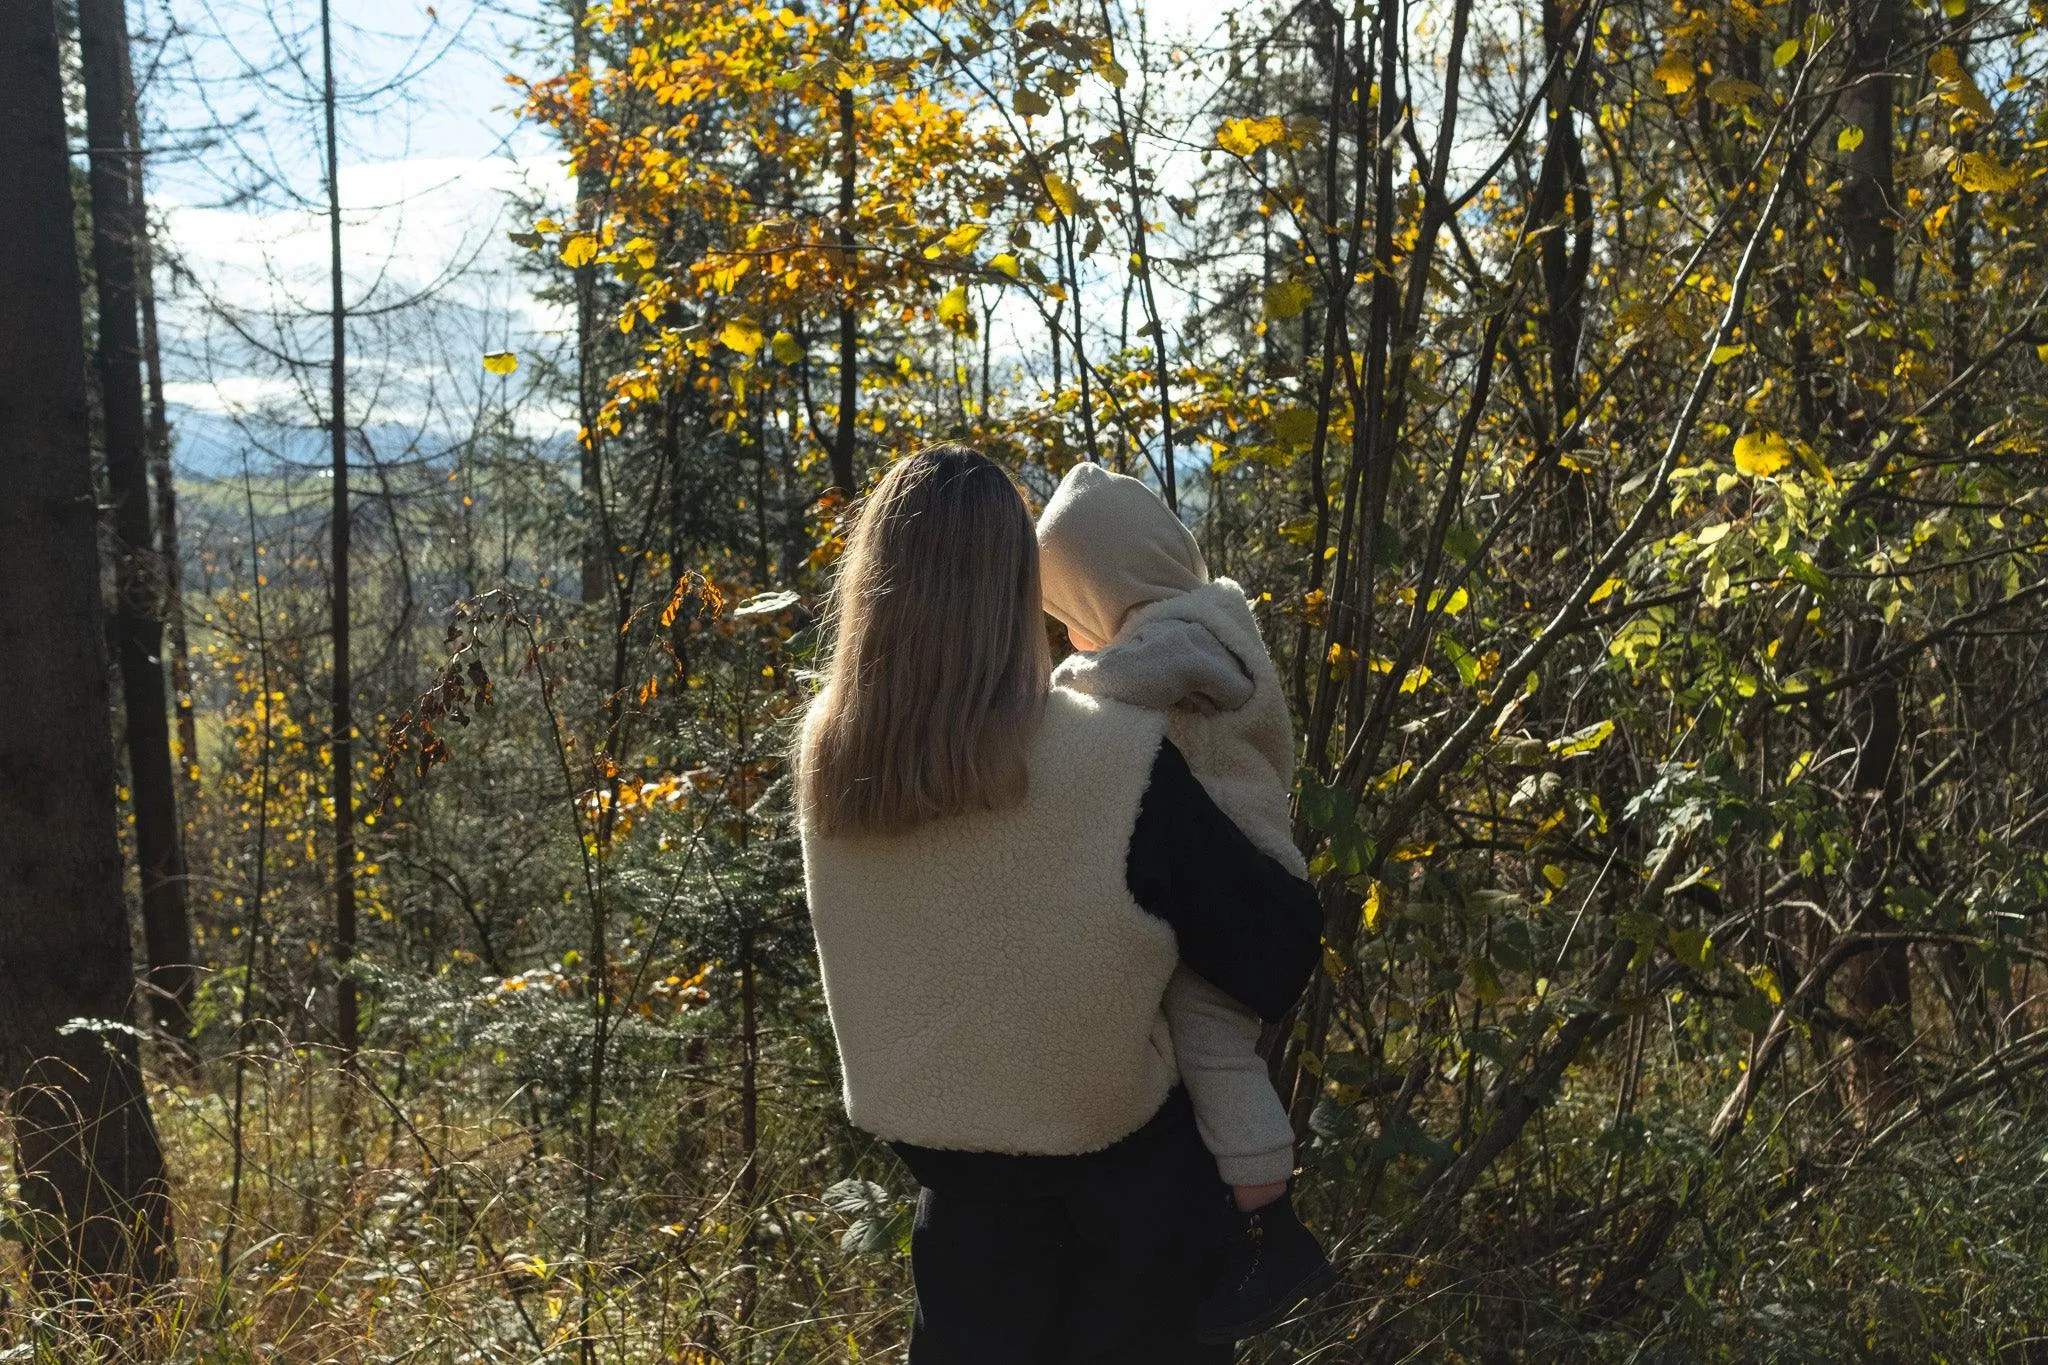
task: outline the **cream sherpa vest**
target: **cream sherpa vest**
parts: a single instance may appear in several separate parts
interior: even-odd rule
[[[1070,1154],[1098,1150],[1137,1129],[1156,1111],[1178,1078],[1161,1001],[1178,959],[1174,931],[1135,903],[1125,882],[1129,843],[1164,728],[1159,714],[1054,688],[1034,746],[1028,796],[1021,806],[933,821],[896,837],[825,838],[803,831],[806,882],[828,1006],[843,1066],[845,1103],[853,1123],[885,1139],[932,1147],[1028,1154]]]
[[[1156,649],[1153,640],[1173,649],[1177,636],[1145,627],[1181,620],[1202,627],[1228,650],[1251,680],[1250,699],[1235,709],[1207,712],[1181,706],[1170,710],[1167,733],[1217,806],[1262,850],[1297,876],[1305,875],[1305,863],[1292,838],[1289,804],[1294,774],[1294,740],[1282,686],[1243,589],[1229,578],[1217,578],[1204,586],[1136,609],[1128,616],[1110,647],[1092,654],[1071,656],[1054,674],[1055,682],[1100,696],[1125,696],[1120,679],[1171,672],[1173,659],[1117,657]],[[1200,673],[1202,665],[1190,660],[1186,674]]]

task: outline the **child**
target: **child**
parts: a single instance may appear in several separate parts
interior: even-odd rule
[[[1077,651],[1054,672],[1055,684],[1168,713],[1168,736],[1215,802],[1259,848],[1299,877],[1306,867],[1290,836],[1289,799],[1294,762],[1291,724],[1279,681],[1242,588],[1227,579],[1211,580],[1195,539],[1163,501],[1138,481],[1083,462],[1065,476],[1037,524],[1046,610],[1066,626]],[[1180,1074],[1193,1102],[1200,1134],[1233,1192],[1237,1215],[1223,1277],[1197,1317],[1201,1341],[1231,1341],[1264,1331],[1335,1277],[1317,1242],[1295,1217],[1286,1195],[1295,1157],[1292,1128],[1256,1049],[1260,1023],[1232,999],[1183,965],[1168,988],[1165,1009]]]

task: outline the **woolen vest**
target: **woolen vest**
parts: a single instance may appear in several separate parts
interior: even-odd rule
[[[1161,1001],[1179,957],[1173,930],[1133,900],[1126,878],[1129,842],[1165,726],[1159,714],[1054,688],[1030,755],[1028,796],[1019,806],[934,820],[899,835],[827,838],[803,829],[806,881],[828,1007],[843,1067],[845,1101],[851,1122],[885,1139],[936,1148],[1048,1155],[1097,1151],[1136,1130],[1159,1108],[1178,1077]]]

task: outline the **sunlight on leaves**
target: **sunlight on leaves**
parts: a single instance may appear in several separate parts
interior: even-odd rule
[[[1733,453],[1734,463],[1741,473],[1754,477],[1770,477],[1791,462],[1793,455],[1790,445],[1782,436],[1767,432],[1750,432],[1737,439]]]

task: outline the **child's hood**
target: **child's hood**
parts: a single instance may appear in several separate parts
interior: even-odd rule
[[[1130,622],[1112,645],[1096,652],[1071,654],[1053,673],[1054,683],[1091,695],[1111,698],[1156,711],[1182,708],[1202,714],[1238,711],[1254,699],[1255,683],[1249,667],[1201,620],[1172,616],[1154,618],[1147,616]],[[1236,586],[1223,582],[1215,586],[1236,593]]]
[[[1081,463],[1065,476],[1037,523],[1046,611],[1096,645],[1109,644],[1133,610],[1198,589],[1210,582],[1204,559],[1191,533],[1152,490],[1134,478],[1115,474],[1094,463]]]

